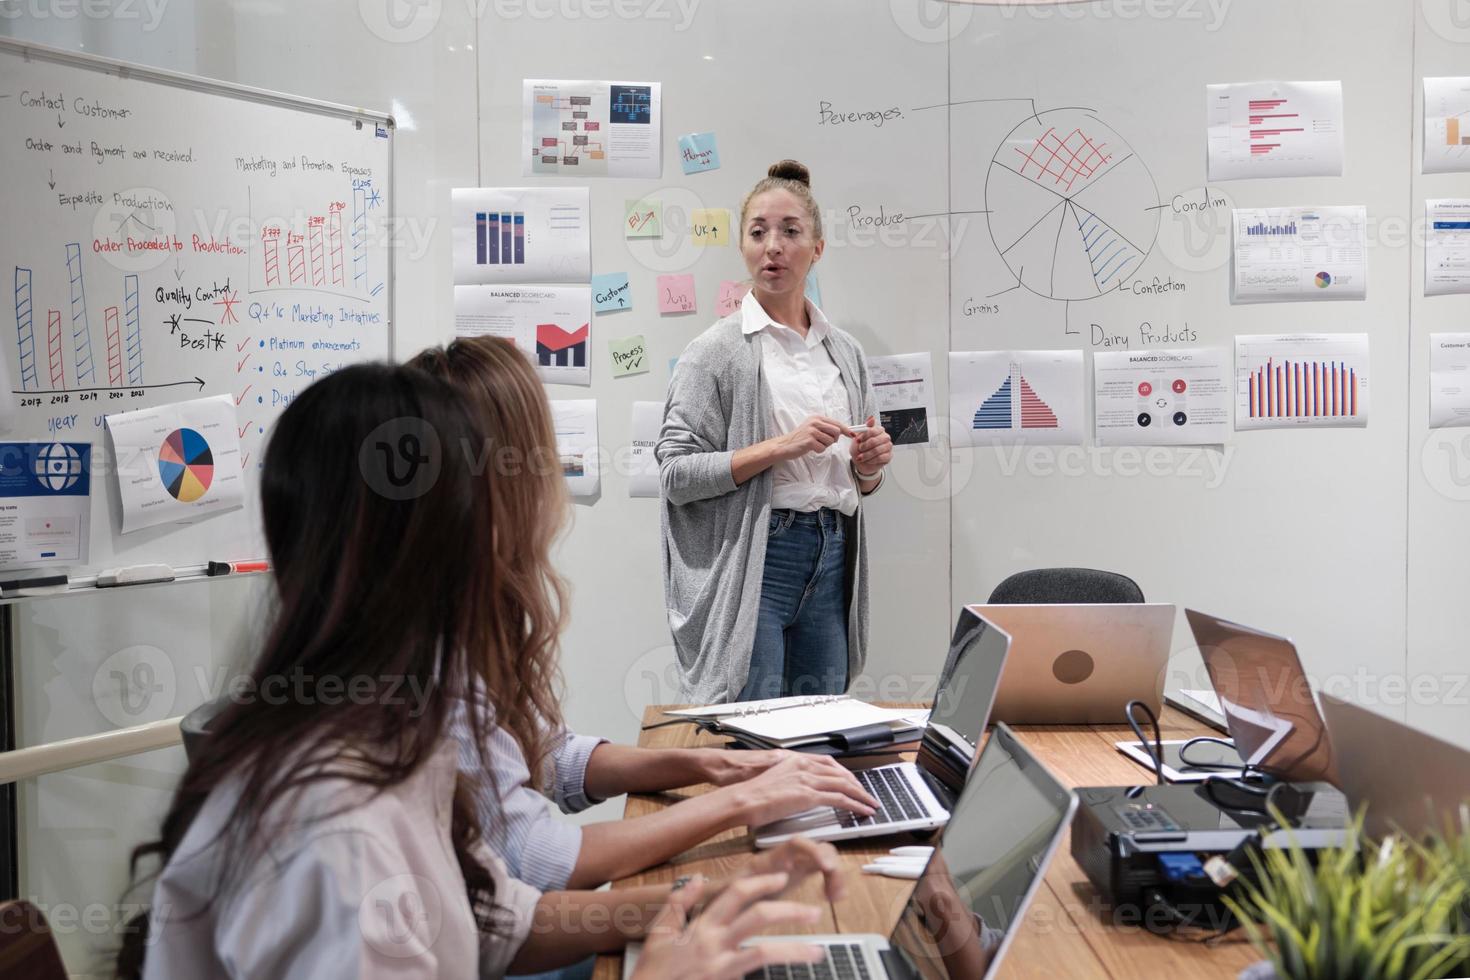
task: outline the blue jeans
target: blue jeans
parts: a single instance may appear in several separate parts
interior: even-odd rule
[[[845,584],[846,563],[844,518],[837,510],[825,509],[813,513],[774,509],[771,514],[756,635],[747,679],[740,695],[742,701],[793,695],[841,694],[848,686],[848,606]]]

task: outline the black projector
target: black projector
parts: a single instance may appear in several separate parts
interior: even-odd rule
[[[1113,915],[1128,914],[1145,926],[1187,924],[1220,926],[1228,917],[1219,899],[1230,876],[1216,865],[1206,868],[1213,857],[1225,858],[1241,877],[1254,878],[1254,870],[1245,852],[1251,841],[1263,849],[1284,847],[1293,840],[1308,851],[1357,845],[1351,836],[1349,810],[1344,796],[1326,783],[1278,784],[1269,799],[1287,824],[1281,827],[1267,814],[1265,785],[1253,792],[1231,782],[1215,781],[1207,783],[1078,788],[1079,806],[1071,834],[1071,853],[1098,891],[1114,906]]]

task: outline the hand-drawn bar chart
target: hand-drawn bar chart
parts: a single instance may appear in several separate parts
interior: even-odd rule
[[[1237,336],[1237,429],[1303,426],[1366,426],[1368,403],[1368,347],[1366,334],[1347,335]]]
[[[369,213],[382,199],[369,179],[356,179],[343,200],[329,200],[291,218],[259,218],[259,233],[254,243],[252,291],[314,289],[357,298],[376,296],[382,286],[369,283]],[[258,208],[252,197],[252,209]]]
[[[38,351],[35,293],[44,286],[31,267],[14,266],[14,302],[19,392],[54,393],[71,390],[81,391],[144,386],[144,362],[138,274],[123,274],[112,297],[121,298],[101,308],[107,370],[104,384],[93,361],[93,341],[88,310],[87,278],[83,270],[83,257],[79,243],[66,244],[64,261],[58,261],[50,286],[66,291],[70,309],[48,308],[44,311],[44,349]]]

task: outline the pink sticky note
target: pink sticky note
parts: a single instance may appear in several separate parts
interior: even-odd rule
[[[717,316],[723,317],[731,315],[739,309],[743,297],[750,289],[750,283],[730,281],[721,281],[716,308]]]
[[[670,274],[657,277],[657,287],[660,314],[672,314],[696,312],[695,282],[692,274]]]

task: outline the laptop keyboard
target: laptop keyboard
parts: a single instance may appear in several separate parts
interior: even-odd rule
[[[886,767],[856,771],[854,775],[868,792],[879,801],[880,807],[872,816],[862,817],[851,811],[841,810],[836,812],[839,824],[844,827],[872,826],[910,820],[924,819],[931,815],[915,795],[907,780],[899,769]]]
[[[827,958],[823,961],[813,964],[784,964],[772,965],[747,974],[744,980],[870,980],[870,974],[863,957],[861,944],[834,944],[826,946]]]

